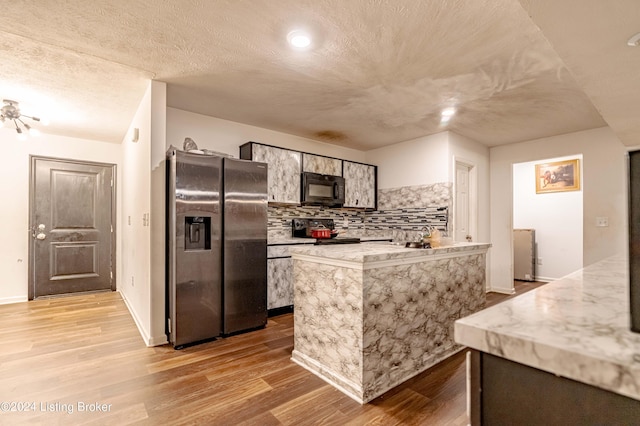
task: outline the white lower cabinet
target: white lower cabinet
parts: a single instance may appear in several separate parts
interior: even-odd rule
[[[299,245],[296,244],[287,244],[285,245],[275,245],[267,246],[267,309],[285,308],[293,305],[294,301],[293,274],[293,262],[288,249]]]
[[[289,257],[287,258],[275,258],[267,260],[267,270],[268,274],[267,281],[267,309],[274,309],[293,305],[293,281],[292,277],[293,267],[293,260]]]

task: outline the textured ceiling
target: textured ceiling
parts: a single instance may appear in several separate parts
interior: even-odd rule
[[[4,4],[0,21],[0,97],[18,100],[24,113],[51,117],[49,132],[112,142],[121,142],[151,77],[168,83],[168,106],[360,149],[370,149],[446,130],[450,130],[491,146],[610,125],[626,143],[639,136],[638,121],[628,118],[633,111],[638,118],[638,67],[613,70],[598,55],[603,50],[612,54],[606,59],[623,67],[629,55],[640,55],[624,45],[626,39],[639,29],[637,0],[611,2],[585,1],[616,6],[616,13],[600,15],[597,9],[583,15],[582,0],[545,1],[509,0],[393,0],[283,0],[175,1],[129,0],[95,1],[24,0]],[[600,49],[572,50],[593,20],[625,17],[625,7],[636,13],[637,28],[630,32],[610,21]],[[297,26],[305,26],[317,36],[311,51],[292,51],[286,44],[286,33]],[[440,109],[455,104],[459,111],[446,128],[439,125]],[[635,98],[625,97],[624,78],[635,82]],[[554,14],[559,2],[563,4],[559,19]],[[633,103],[635,111],[617,102]],[[622,77],[622,87],[611,80]]]
[[[630,146],[640,145],[640,47],[628,47],[625,42],[640,31],[640,0],[617,0],[608,2],[600,0],[519,0],[571,71],[578,84],[592,101],[606,121],[625,145]]]

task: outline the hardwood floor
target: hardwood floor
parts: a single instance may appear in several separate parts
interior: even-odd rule
[[[486,302],[486,308],[500,302],[517,296],[544,285],[548,282],[534,281],[526,281],[514,280],[514,287],[515,293],[511,295],[507,295],[493,292],[487,293]]]
[[[287,314],[272,318],[265,329],[218,340],[177,351],[168,345],[151,348],[145,346],[119,292],[109,292],[34,301],[0,306],[0,404],[0,424],[52,424],[147,425],[170,424],[249,425],[466,425],[465,352],[461,352],[399,386],[366,405],[360,405],[290,360],[293,343],[293,314]],[[509,296],[497,295],[494,300]]]

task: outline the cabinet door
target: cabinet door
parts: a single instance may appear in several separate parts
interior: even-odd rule
[[[333,158],[304,153],[303,156],[303,171],[327,175],[342,176],[342,160]]]
[[[345,207],[371,208],[375,208],[375,196],[376,180],[375,166],[344,161],[343,164],[343,172],[345,180]]]
[[[267,264],[267,309],[279,308],[293,305],[293,281],[292,277],[293,269],[293,260],[289,257],[283,258],[268,259]]]
[[[268,164],[268,202],[294,204],[300,204],[301,164],[301,152],[295,151],[257,144],[252,144],[253,153],[251,158],[255,161],[264,162]]]

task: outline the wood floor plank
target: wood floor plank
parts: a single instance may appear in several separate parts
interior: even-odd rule
[[[0,349],[0,402],[32,402],[39,405],[34,412],[0,412],[0,424],[101,425],[213,424],[218,425],[381,425],[410,424],[463,426],[468,422],[466,414],[464,353],[457,354],[395,388],[368,404],[361,405],[290,360],[294,333],[293,314],[269,318],[266,329],[220,339],[180,350],[168,346],[146,347],[126,306],[117,291],[39,300],[0,306],[0,332],[4,345]],[[79,411],[78,404],[109,404],[109,411]],[[510,296],[493,295],[490,303],[495,303]],[[58,411],[40,409],[40,403],[45,407],[59,407]],[[64,405],[75,408],[73,414],[63,410]]]

